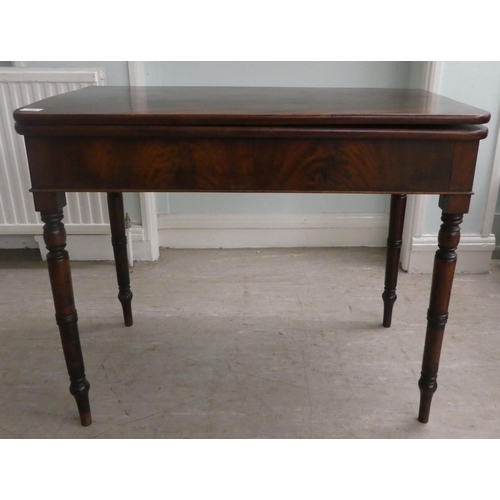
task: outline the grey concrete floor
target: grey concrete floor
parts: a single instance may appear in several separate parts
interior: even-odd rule
[[[456,275],[436,392],[428,425],[416,421],[419,397],[418,384],[431,276],[399,274],[398,295],[391,329],[381,327],[384,249],[353,248],[339,249],[163,250],[159,262],[136,263],[132,270],[134,326],[123,327],[113,264],[72,262],[73,280],[93,416],[91,427],[80,427],[76,406],[68,390],[69,384],[55,321],[46,265],[24,253],[0,252],[0,438],[500,438],[500,261],[494,259],[489,275]]]

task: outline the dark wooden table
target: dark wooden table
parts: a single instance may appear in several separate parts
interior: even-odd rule
[[[396,289],[406,198],[409,193],[438,194],[442,217],[433,273],[421,376],[419,422],[428,422],[431,399],[437,387],[437,374],[453,279],[463,214],[468,212],[479,143],[487,134],[488,112],[421,90],[393,89],[138,87],[90,87],[33,103],[14,112],[17,132],[25,136],[35,207],[42,214],[48,266],[56,314],[70,381],[70,391],[76,399],[82,425],[90,425],[89,383],[86,379],[78,329],[63,216],[66,192],[107,191],[111,230],[120,298],[126,326],[132,325],[131,293],[127,259],[122,193],[138,191],[221,192],[385,193],[392,194],[385,280],[383,326],[390,327]]]

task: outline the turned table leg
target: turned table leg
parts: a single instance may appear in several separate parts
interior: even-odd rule
[[[463,217],[463,213],[467,212],[471,196],[458,196],[454,197],[440,197],[440,206],[443,210],[442,217],[442,224],[438,236],[438,249],[435,255],[429,306],[427,317],[427,328],[424,349],[421,376],[418,383],[421,392],[418,420],[423,423],[428,423],[432,397],[437,388],[437,376],[442,345],[445,328],[448,318],[448,310],[457,257],[456,251],[460,238],[460,227]],[[454,209],[462,211],[459,213],[447,213]]]
[[[108,207],[112,237],[111,239],[113,248],[118,285],[119,289],[118,298],[122,305],[124,320],[126,326],[131,326],[133,322],[131,303],[133,296],[130,286],[129,267],[127,252],[127,241],[125,227],[123,201],[123,197],[122,193],[111,192],[107,194]]]
[[[65,249],[66,245],[66,232],[62,221],[63,217],[62,207],[66,205],[64,193],[34,193],[35,207],[41,214],[41,218],[44,223],[43,236],[47,251],[47,262],[54,303],[56,321],[59,328],[61,340],[67,368],[70,379],[70,393],[75,397],[82,425],[87,426],[91,424],[91,417],[88,393],[90,385],[85,376],[85,371],[77,323],[77,313],[74,302],[69,255]]]
[[[401,250],[403,229],[407,196],[404,194],[393,194],[391,197],[391,202],[389,228],[387,243],[387,250],[384,291],[382,295],[384,304],[383,327],[391,327],[392,313],[394,304],[397,298],[396,290]]]

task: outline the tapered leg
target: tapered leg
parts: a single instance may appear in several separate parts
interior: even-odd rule
[[[387,242],[387,250],[384,291],[382,295],[384,304],[383,327],[391,327],[393,306],[397,298],[396,290],[402,241],[406,203],[407,197],[405,194],[395,194],[391,196],[391,202],[389,228],[389,232]]]
[[[125,325],[130,327],[133,323],[131,304],[133,296],[130,287],[129,267],[127,253],[127,241],[125,227],[123,201],[123,197],[122,193],[108,193],[107,196],[110,222],[112,237],[111,239],[113,248],[118,285],[119,289],[118,298],[122,305]]]
[[[445,326],[447,322],[449,303],[457,257],[456,251],[460,238],[460,226],[463,216],[462,214],[443,213],[441,227],[438,237],[438,249],[435,256],[430,301],[427,317],[428,322],[424,350],[421,377],[418,384],[421,394],[418,420],[423,423],[428,423],[432,397],[437,388],[437,376]]]
[[[34,193],[35,207],[41,214],[41,218],[44,223],[43,233],[44,241],[48,251],[47,261],[55,309],[55,317],[59,328],[62,345],[70,381],[70,392],[75,397],[82,425],[87,426],[91,424],[91,416],[88,396],[90,385],[86,379],[77,323],[77,313],[74,302],[69,256],[66,250],[66,232],[62,221],[63,217],[62,208],[65,204],[64,194],[46,193]]]

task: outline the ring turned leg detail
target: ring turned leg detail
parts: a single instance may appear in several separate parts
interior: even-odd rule
[[[425,341],[421,376],[418,383],[421,395],[418,419],[421,423],[428,423],[432,397],[437,388],[437,376],[445,326],[447,322],[449,303],[457,257],[456,251],[460,238],[460,226],[464,214],[457,214],[443,213],[441,227],[438,237],[438,249],[435,256],[430,301],[427,317],[427,329]]]
[[[44,223],[43,236],[47,251],[47,262],[53,297],[54,301],[56,321],[59,328],[61,340],[67,368],[70,379],[70,393],[75,397],[82,425],[87,427],[92,422],[88,395],[90,386],[86,378],[77,322],[77,313],[74,302],[69,256],[66,250],[66,232],[62,221],[63,217],[62,208],[65,204],[64,194],[42,193],[34,193],[35,207],[41,214],[41,218]]]
[[[393,306],[397,298],[396,291],[402,241],[406,203],[407,198],[406,194],[395,194],[391,196],[391,202],[389,228],[389,232],[387,242],[387,251],[385,277],[384,291],[382,295],[384,304],[383,327],[391,327]]]
[[[122,305],[124,320],[126,326],[131,326],[133,322],[131,303],[133,296],[130,286],[129,266],[127,254],[127,241],[125,227],[123,201],[123,197],[122,193],[107,193],[107,199],[112,237],[111,239],[113,248],[118,285],[119,289],[118,298]]]

